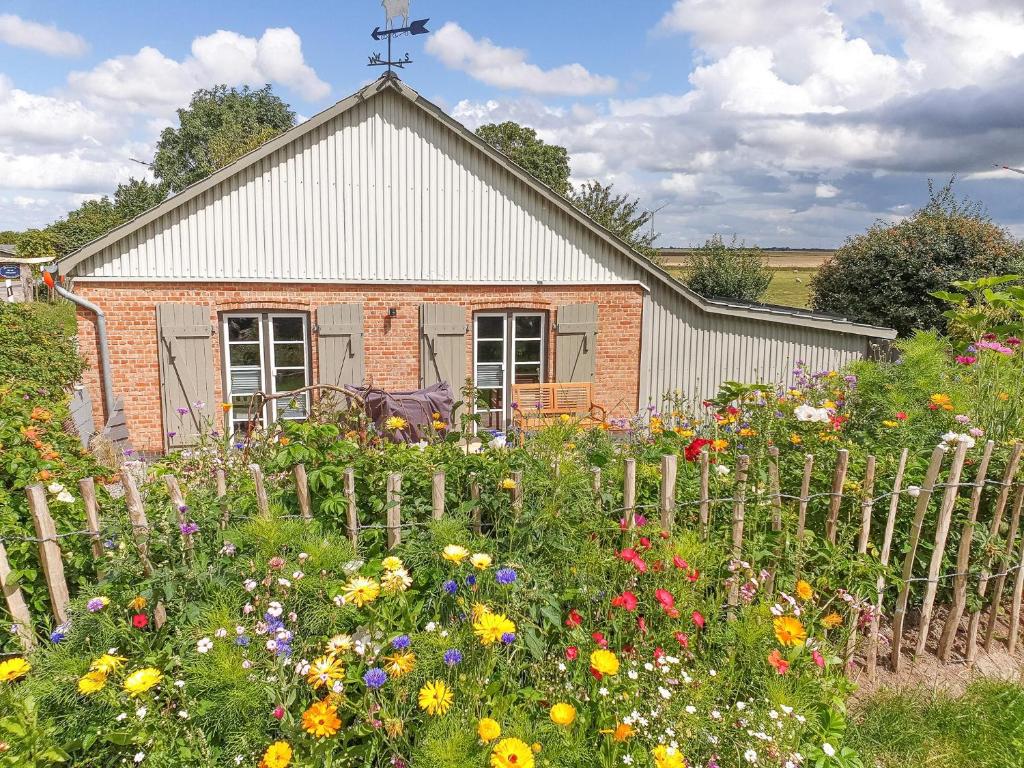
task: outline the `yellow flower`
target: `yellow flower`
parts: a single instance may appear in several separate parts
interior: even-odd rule
[[[493,611],[486,604],[480,603],[474,603],[471,609],[471,615],[474,623],[478,622],[482,616],[493,613]]]
[[[376,581],[363,577],[355,577],[350,580],[345,589],[344,599],[346,603],[352,603],[361,608],[373,602],[379,595],[380,591],[380,587]]]
[[[277,741],[270,745],[265,752],[262,760],[260,764],[261,768],[285,768],[290,764],[292,756],[292,749],[288,743],[284,741]]]
[[[25,676],[31,669],[31,664],[24,658],[20,657],[16,657],[5,661],[0,662],[0,682],[12,682]]]
[[[129,602],[127,607],[131,610],[138,612],[144,610],[147,605],[147,599],[141,596],[138,596]]]
[[[398,568],[394,570],[385,572],[381,580],[381,584],[383,591],[387,594],[394,594],[399,592],[403,592],[412,585],[412,581],[407,571],[403,568]]]
[[[415,653],[408,651],[400,652],[384,658],[385,663],[385,669],[393,678],[399,678],[412,671],[415,666],[416,658]]]
[[[490,768],[534,768],[535,764],[534,754],[529,745],[517,738],[506,738],[499,742],[495,747],[490,756]]]
[[[888,428],[895,428],[899,426],[899,422],[892,420],[883,420],[882,425]]]
[[[602,729],[600,732],[604,734],[611,734],[614,740],[618,742],[626,742],[635,732],[633,728],[629,725],[621,722],[616,725],[615,729]]]
[[[806,580],[799,580],[796,584],[796,595],[802,600],[810,600],[813,596],[813,591],[811,586]]]
[[[347,652],[352,650],[354,644],[351,636],[347,634],[339,634],[330,638],[327,644],[326,648],[329,653],[333,654],[341,652]]]
[[[404,724],[402,720],[393,718],[384,719],[384,728],[389,737],[393,739],[401,737],[404,731]]]
[[[477,731],[479,737],[482,742],[487,743],[500,737],[501,733],[501,728],[499,723],[493,719],[489,718],[483,718],[478,722]]]
[[[123,686],[126,691],[133,696],[136,696],[147,691],[162,681],[162,674],[157,668],[147,667],[132,672],[123,682]]]
[[[322,700],[313,703],[302,715],[302,726],[305,732],[315,737],[320,738],[330,737],[334,735],[340,730],[341,722],[337,714],[337,708],[328,700]]]
[[[567,414],[563,414],[559,416],[561,423],[565,424],[569,422],[571,417]]]
[[[564,726],[568,726],[572,724],[576,717],[576,710],[571,704],[565,703],[557,703],[551,707],[549,714],[551,721],[557,725]]]
[[[1005,402],[1009,400],[1009,395],[1006,391],[1002,391],[997,394],[997,398],[1001,401]]]
[[[652,750],[652,754],[656,768],[685,768],[685,760],[680,750],[671,746],[659,745]]]
[[[798,445],[802,443],[802,438],[799,434],[795,433],[791,433],[789,437],[789,441],[794,445]]]
[[[741,428],[738,434],[741,437],[752,437],[757,435],[757,431],[751,428]]]
[[[404,567],[403,561],[399,558],[394,556],[387,556],[381,562],[381,566],[388,571],[393,571]]]
[[[712,441],[711,446],[714,451],[719,451],[723,450],[729,446],[729,441],[724,439],[716,439]]]
[[[341,662],[332,655],[317,658],[313,661],[307,674],[307,682],[315,689],[325,686],[331,686],[337,681],[343,679],[345,670]]]
[[[440,431],[447,429],[447,424],[443,421],[439,420],[433,420],[432,425],[435,430]]]
[[[795,646],[802,645],[807,636],[806,630],[797,618],[789,616],[782,616],[774,618],[773,626],[776,637],[780,644],[787,646]]]
[[[92,670],[79,678],[77,686],[79,692],[85,695],[89,695],[99,691],[105,687],[107,680],[107,674],[97,670]]]
[[[539,754],[542,750],[542,745],[538,742],[533,742],[531,745],[531,749],[535,754]]]
[[[613,652],[605,649],[597,649],[591,653],[590,660],[590,664],[592,668],[603,675],[615,676],[618,672],[621,664]]]
[[[937,407],[949,411],[954,410],[950,396],[948,394],[940,393],[930,395],[930,402]]]
[[[516,488],[516,481],[511,478],[504,478],[501,483],[502,489],[507,490],[512,490]]]
[[[420,689],[418,696],[418,706],[431,715],[444,715],[449,709],[453,702],[453,692],[442,680],[436,680],[425,685]]]
[[[468,550],[460,545],[451,544],[446,546],[442,552],[442,557],[448,561],[457,564],[461,563],[470,554]]]
[[[470,560],[471,564],[478,570],[484,570],[491,566],[492,559],[487,553],[474,553]]]
[[[832,629],[842,624],[843,620],[840,614],[833,612],[824,617],[822,622],[826,629]]]
[[[105,654],[92,662],[89,670],[101,672],[104,674],[109,674],[118,670],[123,663],[127,660],[126,658],[109,654]]]
[[[408,423],[405,419],[400,416],[390,416],[385,421],[385,427],[390,430],[398,431],[406,427]]]
[[[473,625],[474,632],[480,639],[482,645],[489,646],[501,640],[503,635],[507,633],[515,633],[516,625],[504,615],[487,612],[481,615]]]

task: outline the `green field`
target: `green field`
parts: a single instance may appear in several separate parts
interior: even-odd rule
[[[817,270],[813,268],[798,268],[786,267],[773,269],[773,279],[762,301],[766,303],[801,308],[808,308],[810,295],[809,284]],[[677,278],[682,276],[684,270],[670,266],[667,270]]]

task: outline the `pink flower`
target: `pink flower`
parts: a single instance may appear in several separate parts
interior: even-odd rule
[[[703,629],[705,625],[705,619],[700,612],[695,610],[691,613],[691,618],[695,626],[699,629]]]
[[[682,632],[676,632],[674,636],[677,641],[681,647],[685,648],[689,648],[689,639],[687,634]]]
[[[611,604],[614,607],[622,608],[629,612],[635,611],[638,605],[638,599],[635,594],[627,590],[620,595],[612,599]]]
[[[283,719],[285,712],[284,707],[279,705],[274,709],[272,714],[275,719],[279,720]]]
[[[687,570],[688,566],[687,562],[678,555],[673,555],[672,561],[674,566],[678,569],[683,570]]]
[[[819,651],[815,649],[812,652],[812,658],[815,664],[820,668],[825,668],[825,659]]]
[[[578,651],[577,647],[573,646],[566,647],[565,655],[567,660],[571,661],[575,661],[578,657]]]
[[[973,364],[977,362],[977,358],[973,356],[957,356],[955,361],[959,364],[968,366]]]

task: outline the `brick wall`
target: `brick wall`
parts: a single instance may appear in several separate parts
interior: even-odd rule
[[[156,303],[179,302],[209,306],[211,324],[218,324],[218,312],[261,309],[309,312],[314,323],[316,307],[329,303],[362,302],[364,309],[365,366],[368,382],[383,389],[408,390],[419,386],[419,303],[462,304],[468,325],[474,312],[499,309],[518,309],[548,312],[547,374],[553,375],[555,339],[553,326],[558,305],[591,302],[598,304],[599,326],[596,363],[595,400],[608,408],[611,416],[629,416],[638,406],[640,341],[643,289],[635,285],[595,286],[363,285],[180,283],[128,283],[80,281],[73,290],[103,308],[107,318],[115,393],[125,399],[128,424],[135,449],[151,453],[162,451],[163,435],[157,352]],[[83,377],[95,404],[97,426],[106,423],[99,383],[98,349],[93,313],[78,309],[78,330],[81,348],[90,365]],[[219,403],[223,398],[219,335],[213,336],[216,390]],[[315,334],[311,344],[314,381],[318,367]],[[472,371],[471,333],[467,335],[467,371]],[[397,318],[387,318],[388,308],[397,307]]]

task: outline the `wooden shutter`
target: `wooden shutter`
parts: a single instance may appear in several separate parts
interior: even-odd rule
[[[316,311],[318,344],[319,372],[318,383],[337,386],[351,385],[363,386],[365,377],[364,338],[364,313],[362,303],[322,305]]]
[[[560,306],[557,311],[556,334],[556,382],[592,382],[595,376],[596,366],[596,339],[598,319],[597,305],[592,303]]]
[[[209,307],[186,304],[165,303],[157,305],[158,356],[165,443],[168,449],[196,444],[204,419],[216,412],[211,336],[213,331]]]
[[[466,376],[466,334],[468,329],[465,319],[465,310],[458,305],[421,304],[420,311],[421,333],[420,337],[421,387],[425,387],[441,382],[448,382],[456,400],[460,400],[460,393],[465,384]]]

